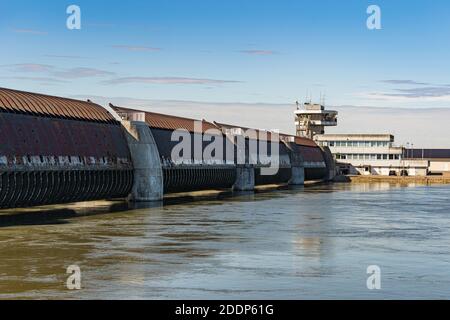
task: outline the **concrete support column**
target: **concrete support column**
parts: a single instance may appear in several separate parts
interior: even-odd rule
[[[254,166],[250,165],[237,165],[236,168],[237,172],[236,177],[236,181],[233,187],[233,190],[238,191],[253,191],[255,187],[255,171]]]
[[[302,166],[292,166],[291,169],[292,175],[290,180],[289,181],[289,185],[304,185],[305,179],[305,174],[304,167]]]
[[[327,174],[325,178],[326,181],[330,181],[334,179],[336,175],[336,163],[329,147],[325,146],[321,147],[327,169]]]
[[[146,123],[142,121],[122,121],[122,125],[124,129],[133,164],[134,172],[134,180],[132,190],[129,196],[130,201],[140,202],[159,201],[163,199],[163,176],[159,153],[154,138],[150,129]]]
[[[284,142],[287,147],[289,151],[289,156],[291,167],[291,178],[289,181],[289,185],[304,185],[305,178],[304,161],[300,148],[295,142]]]
[[[250,164],[250,159],[249,142],[241,128],[238,128],[223,132],[224,133],[228,141],[232,143],[232,148],[226,150],[232,154],[233,154],[233,160],[236,166],[236,180],[232,188],[234,192],[235,191],[253,191],[255,188],[255,169],[254,165]]]

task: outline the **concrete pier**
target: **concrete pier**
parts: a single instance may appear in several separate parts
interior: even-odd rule
[[[305,176],[304,161],[301,151],[299,147],[295,142],[287,141],[283,141],[289,151],[289,156],[291,167],[291,178],[289,181],[289,185],[304,185],[305,180]]]
[[[253,165],[237,165],[236,170],[237,172],[236,177],[236,181],[233,187],[233,190],[238,191],[253,191],[255,187],[255,170]]]
[[[289,185],[304,185],[305,179],[304,167],[302,166],[294,166],[291,168],[292,172],[292,176],[289,182]]]
[[[336,166],[334,158],[329,147],[325,146],[321,147],[328,172],[327,171],[327,175],[324,180],[328,181],[332,181],[335,178],[336,174]]]
[[[149,127],[145,122],[139,121],[122,121],[122,124],[130,151],[134,169],[134,178],[132,190],[128,198],[130,201],[141,202],[159,201],[163,199],[163,174],[158,149],[151,131]]]

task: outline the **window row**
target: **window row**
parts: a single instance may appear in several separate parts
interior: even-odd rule
[[[401,158],[400,154],[336,154],[335,156],[337,160],[400,160]]]
[[[367,147],[365,148],[372,147],[387,147],[391,146],[391,143],[387,141],[329,141],[327,146],[334,147]]]

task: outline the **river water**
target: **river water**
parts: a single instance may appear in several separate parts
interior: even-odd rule
[[[161,206],[134,208],[120,202],[97,202],[0,212],[0,299],[21,298],[44,299],[311,299],[359,299],[450,298],[450,186],[397,186],[386,184],[335,184],[309,186],[302,188],[276,189],[236,195],[226,193],[170,198]],[[77,264],[81,270],[81,290],[67,290],[66,285],[66,268]],[[380,267],[381,290],[367,289],[367,268],[370,264]]]

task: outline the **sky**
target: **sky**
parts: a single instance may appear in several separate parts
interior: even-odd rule
[[[450,40],[450,2],[446,0],[425,1],[305,0],[229,0],[225,1],[189,0],[112,1],[100,0],[72,1],[50,0],[0,0],[0,86],[69,97],[99,98],[99,102],[120,100],[125,105],[134,103],[138,100],[145,101],[146,108],[178,114],[183,112],[200,116],[206,114],[218,121],[227,118],[241,125],[257,122],[261,128],[274,128],[275,124],[293,133],[294,128],[292,112],[296,101],[325,99],[326,104],[341,112],[339,126],[331,131],[352,132],[363,129],[399,133],[398,143],[414,142],[423,147],[450,147],[446,139],[450,134],[450,129],[443,125],[431,140],[419,135],[418,127],[436,131],[436,117],[447,115],[450,105]],[[65,11],[70,4],[81,8],[81,30],[69,30],[65,24],[69,16]],[[368,30],[366,23],[369,16],[366,11],[369,5],[378,5],[381,11],[381,30]],[[409,121],[391,121],[406,111]],[[277,119],[267,119],[268,113]]]

